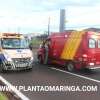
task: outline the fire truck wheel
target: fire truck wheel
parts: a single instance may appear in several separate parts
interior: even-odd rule
[[[67,64],[67,70],[71,72],[75,70],[74,63],[71,62]]]

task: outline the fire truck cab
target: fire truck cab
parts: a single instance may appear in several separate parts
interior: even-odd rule
[[[1,72],[5,70],[19,70],[28,69],[32,69],[33,57],[32,51],[28,48],[28,43],[27,41],[22,34],[10,33],[0,33],[0,70]]]
[[[100,68],[100,34],[99,32],[89,31],[65,31],[67,32],[59,33],[53,33],[43,42],[38,50],[38,59],[39,63],[47,64],[52,63],[54,63],[65,66],[66,67],[68,71],[72,71],[76,69],[80,69],[84,68],[93,69]],[[46,45],[47,47],[44,46]]]

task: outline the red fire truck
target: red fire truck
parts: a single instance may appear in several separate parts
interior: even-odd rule
[[[100,34],[99,32],[89,31],[65,31],[67,32],[59,33],[53,33],[44,41],[43,42],[38,50],[38,61],[43,64],[55,63],[58,64],[62,65],[66,67],[68,71],[72,71],[76,69],[80,69],[84,68],[93,69],[100,68]]]

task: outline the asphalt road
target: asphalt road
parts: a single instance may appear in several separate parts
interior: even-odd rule
[[[39,85],[48,86],[48,85],[55,86],[59,85],[66,86],[77,86],[90,85],[94,85],[98,86],[98,91],[96,92],[72,92],[74,91],[68,92],[69,91],[63,92],[32,92],[28,92],[22,91],[24,95],[26,95],[31,100],[100,100],[100,83],[90,80],[76,76],[66,73],[58,71],[59,70],[50,69],[53,67],[63,70],[65,70],[60,67],[58,67],[54,65],[49,66],[49,68],[46,64],[45,66],[43,65],[35,64],[32,71],[10,72],[6,73],[2,73],[1,76],[2,76],[8,81],[12,84],[16,86],[24,85],[27,86],[35,86]],[[76,74],[92,78],[98,80],[100,80],[100,70],[97,70],[93,71],[80,71],[75,72]]]

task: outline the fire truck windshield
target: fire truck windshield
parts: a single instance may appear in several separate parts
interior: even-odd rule
[[[24,49],[28,48],[28,43],[26,39],[22,39],[10,38],[4,38],[3,40],[2,38],[1,46],[2,44],[2,48],[9,49],[18,49],[16,48],[20,49]]]

